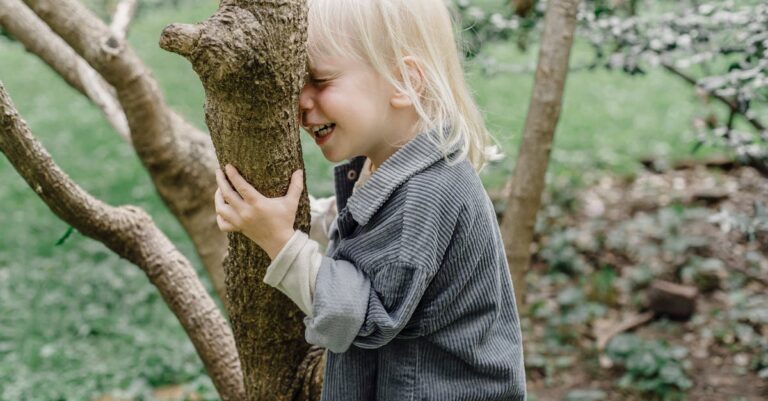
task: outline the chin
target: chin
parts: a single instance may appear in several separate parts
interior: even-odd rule
[[[332,155],[328,155],[324,154],[324,156],[329,162],[336,163],[343,161],[347,160],[346,159]]]
[[[322,152],[325,158],[329,161],[335,163],[346,161],[348,158],[342,153],[344,152],[338,153],[340,152],[326,152],[324,149]]]

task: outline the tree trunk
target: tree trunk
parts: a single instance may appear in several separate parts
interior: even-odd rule
[[[222,0],[218,12],[198,25],[174,24],[165,28],[160,47],[188,58],[202,81],[206,96],[205,115],[220,164],[232,163],[248,181],[266,197],[284,196],[293,171],[303,167],[299,138],[298,99],[306,67],[306,8],[304,0]],[[236,233],[229,236],[228,256],[224,264],[231,321],[243,369],[248,400],[290,400],[319,396],[317,380],[322,353],[304,341],[303,313],[288,298],[262,281],[270,260],[265,252],[243,235]],[[305,192],[299,205],[296,227],[308,233],[310,220],[308,199]]]
[[[569,60],[570,51],[572,46],[579,0],[551,0],[546,12],[538,63],[532,97],[526,120],[523,137],[513,175],[509,184],[509,195],[501,226],[510,270],[515,288],[516,299],[520,308],[524,311],[525,289],[525,276],[530,260],[530,247],[533,237],[535,222],[545,184],[545,178],[555,131],[560,113]]]

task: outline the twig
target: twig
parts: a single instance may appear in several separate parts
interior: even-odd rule
[[[714,91],[710,91],[702,88],[706,93],[708,95],[713,97],[728,106],[732,113],[736,113],[740,115],[756,129],[761,132],[766,130],[766,126],[762,122],[755,118],[747,115],[740,108],[736,101],[730,99],[718,94]],[[697,80],[671,64],[667,62],[662,62],[662,66],[668,71],[681,78],[692,85],[699,87]]]
[[[602,368],[610,368],[613,364],[611,360],[603,353],[612,338],[621,333],[641,326],[652,320],[654,313],[653,311],[643,313],[635,314],[613,326],[603,333],[596,333],[597,348],[600,354],[599,361]]]

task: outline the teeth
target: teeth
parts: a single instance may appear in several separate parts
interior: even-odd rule
[[[313,134],[319,137],[322,137],[328,134],[335,126],[335,124],[331,123],[320,126],[317,126],[313,127]]]

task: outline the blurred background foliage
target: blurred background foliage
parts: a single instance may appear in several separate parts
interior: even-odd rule
[[[681,226],[711,219],[712,211],[669,203],[647,215],[624,215],[616,221],[608,218],[574,219],[586,201],[580,192],[611,174],[619,183],[643,176],[649,159],[655,167],[721,154],[760,169],[766,162],[766,133],[754,124],[768,121],[766,63],[768,7],[761,1],[588,0],[583,4],[548,180],[547,202],[537,225],[537,254],[531,282],[556,301],[533,297],[525,336],[531,340],[526,363],[532,378],[543,377],[546,384],[576,363],[596,364],[597,356],[581,343],[581,329],[619,309],[638,306],[642,301],[635,296],[655,277],[668,273],[664,266],[674,268],[679,279],[712,287],[711,272],[723,269],[712,255],[694,254],[708,239],[679,230]],[[139,270],[77,232],[66,238],[69,227],[53,216],[4,159],[0,160],[0,313],[0,400],[90,400],[107,393],[120,399],[161,400],[159,389],[180,385],[200,399],[215,399],[215,394],[189,341],[154,289]],[[145,208],[203,275],[189,239],[161,203],[132,149],[113,132],[98,110],[7,35],[0,37],[0,76],[24,118],[63,169],[92,194],[114,205],[133,204]],[[480,175],[489,193],[500,192],[510,174],[524,123],[532,86],[545,1],[511,1],[523,7],[516,10],[507,0],[455,0],[468,77],[490,129],[507,157],[488,166]],[[197,22],[212,14],[218,3],[213,0],[143,0],[127,38],[160,83],[169,104],[203,129],[203,88],[186,61],[157,47],[161,28],[172,22]],[[622,336],[608,350],[608,355],[625,368],[613,377],[620,388],[647,400],[683,394],[691,385],[684,352],[665,342]],[[748,296],[737,276],[714,286],[737,294],[733,300],[748,315],[719,314],[708,335],[726,346],[741,344],[756,355],[745,369],[768,378],[768,345],[758,331],[768,320],[750,320],[766,299]],[[757,202],[753,209],[722,209],[712,221],[732,227],[730,234],[751,231],[751,236],[737,239],[754,245],[768,229]],[[307,135],[302,136],[309,191],[318,197],[333,193],[331,167]],[[108,22],[115,0],[84,0],[92,10]],[[606,393],[573,390],[561,399],[607,399]],[[622,262],[594,256],[603,253],[616,254]],[[683,259],[665,259],[674,252],[687,254]],[[750,263],[758,267],[762,257],[759,250]]]

